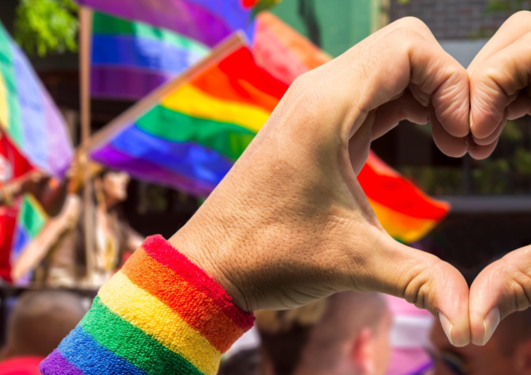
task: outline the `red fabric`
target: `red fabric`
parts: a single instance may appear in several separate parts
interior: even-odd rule
[[[0,186],[20,177],[35,169],[19,151],[15,145],[0,131]],[[18,211],[18,205],[11,207],[0,206],[0,277],[5,280],[11,282],[11,270],[10,257],[16,222]]]
[[[241,0],[242,4],[244,8],[251,8],[255,6],[258,2],[258,0]]]
[[[22,176],[30,171],[34,170],[33,166],[29,162],[26,158],[8,138],[0,132],[0,186],[5,183]],[[6,172],[6,168],[10,169],[10,173]],[[2,177],[8,177],[5,179]]]
[[[11,270],[10,257],[12,245],[18,212],[18,207],[8,207],[0,206],[0,277],[5,280],[11,283]]]
[[[252,327],[254,323],[254,315],[251,313],[244,312],[234,305],[232,299],[221,286],[204,271],[193,263],[184,255],[180,253],[174,248],[160,235],[154,235],[146,239],[142,245],[142,247],[149,256],[159,263],[167,267],[177,273],[189,283],[216,302],[219,308],[241,328],[246,330]]]
[[[44,360],[44,358],[38,357],[19,357],[17,358],[9,359],[0,363],[0,375],[40,375],[39,366],[40,362]]]
[[[399,213],[416,218],[434,220],[438,221],[443,219],[448,213],[450,209],[449,204],[445,202],[436,200],[428,196],[403,176],[394,171],[382,161],[371,151],[368,159],[364,167],[358,175],[358,180],[368,198]]]

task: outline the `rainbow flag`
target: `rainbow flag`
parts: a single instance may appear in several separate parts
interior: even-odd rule
[[[450,205],[446,202],[435,200],[428,196],[408,180],[386,164],[371,151],[364,167],[358,176],[358,180],[381,224],[392,237],[404,243],[414,242],[422,238],[438,224],[449,213]]]
[[[1,24],[0,25],[0,126],[33,166],[52,176],[60,176],[68,169],[73,156],[73,150],[64,119],[36,75],[26,57]]]
[[[90,151],[94,160],[116,169],[125,170],[137,178],[171,186],[197,196],[206,196],[216,187],[248,145],[265,122],[287,89],[286,85],[277,80],[256,64],[249,49],[240,37],[236,36],[222,45],[198,66],[184,75],[165,85],[127,112],[110,127],[112,134]]]
[[[112,15],[131,20],[141,21],[156,27],[167,29],[188,37],[210,47],[213,47],[236,31],[240,30],[244,32],[249,40],[253,40],[254,30],[253,16],[259,11],[263,10],[273,5],[279,1],[265,0],[256,1],[252,0],[77,0],[78,4]]]
[[[136,178],[174,187],[197,196],[207,196],[223,178],[263,125],[287,89],[286,85],[257,65],[250,51],[240,37],[234,37],[217,48],[204,60],[186,73],[160,88],[141,101],[122,116],[95,135],[93,145],[89,151],[94,160],[111,168],[127,171]],[[410,182],[386,165],[371,153],[368,162],[358,178],[383,226],[395,238],[404,242],[412,242],[421,238],[448,213],[448,204],[434,200],[425,195]]]
[[[104,97],[118,99],[129,99],[136,100],[140,99],[159,86],[173,78],[208,54],[211,49],[199,42],[164,28],[158,28],[139,21],[131,21],[96,12],[93,16],[93,27],[91,67],[91,92],[94,97]]]
[[[48,220],[48,216],[40,204],[32,194],[25,194],[22,199],[18,215],[13,244],[13,248],[11,254],[11,264],[15,264],[21,254],[29,243],[34,240],[43,229]],[[29,274],[16,281],[19,283],[24,283],[29,280],[30,275]]]

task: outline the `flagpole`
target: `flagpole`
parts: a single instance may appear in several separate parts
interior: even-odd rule
[[[81,142],[82,148],[90,140],[91,126],[90,73],[91,49],[92,17],[92,11],[88,8],[80,6],[79,15],[80,30],[79,39],[80,92],[80,104]],[[86,275],[88,281],[92,277],[94,266],[95,234],[94,225],[93,185],[91,180],[91,176],[88,157],[86,153],[81,153],[80,166],[83,172],[84,185],[83,194],[84,236],[86,263]]]

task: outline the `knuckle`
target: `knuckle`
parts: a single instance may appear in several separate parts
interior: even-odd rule
[[[528,25],[531,20],[531,12],[526,10],[522,10],[515,13],[510,17],[508,19],[505,23],[516,23],[524,25]]]
[[[407,281],[405,282],[405,286],[403,290],[403,298],[410,303],[414,304],[417,307],[423,309],[427,309],[434,313],[433,309],[435,305],[431,293],[432,288],[433,274],[436,270],[442,261],[435,259],[432,261],[423,265],[421,269],[414,267],[410,269],[406,276]]]
[[[429,28],[423,21],[416,17],[410,16],[408,16],[396,21],[396,25],[399,26],[409,28],[414,30],[418,30],[422,32],[432,32]]]
[[[489,285],[499,285],[500,280],[505,280],[504,285],[501,290],[503,294],[504,306],[505,313],[509,313],[513,311],[521,311],[526,309],[531,306],[531,273],[526,264],[521,262],[516,261],[510,256],[501,259],[489,272],[490,274]]]
[[[385,39],[389,46],[398,47],[403,50],[409,50],[422,41],[424,39],[416,31],[410,28],[404,27],[399,27],[388,34]]]
[[[326,110],[327,105],[327,99],[324,88],[319,87],[319,81],[315,74],[309,72],[297,78],[290,87],[287,95],[291,103],[299,109],[298,113],[305,119],[309,120],[316,116],[324,110]]]

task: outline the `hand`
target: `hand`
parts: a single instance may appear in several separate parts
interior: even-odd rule
[[[472,156],[479,159],[487,157],[494,149],[507,119],[515,119],[531,112],[531,105],[529,81],[531,77],[531,12],[520,12],[511,17],[501,28],[477,56],[468,69],[470,76],[471,104],[471,132],[477,146],[469,151]],[[530,306],[531,286],[531,248],[527,247],[513,252],[484,269],[476,279],[471,287],[470,296],[471,341],[477,345],[484,345],[490,338],[500,321],[512,312],[526,309]]]
[[[456,269],[432,255],[409,248],[392,239],[379,224],[356,178],[367,158],[371,141],[387,132],[404,119],[424,125],[431,119],[435,141],[444,153],[457,157],[466,154],[468,144],[463,140],[469,132],[469,78],[464,68],[442,50],[427,27],[418,20],[409,18],[397,21],[376,33],[337,59],[303,76],[293,84],[264,127],[231,171],[189,222],[169,242],[216,279],[244,310],[293,308],[343,290],[376,291],[400,296],[440,317],[451,340],[455,345],[467,345],[469,340],[468,288],[463,277]]]
[[[470,77],[471,122],[471,133],[473,141],[469,151],[470,155],[478,160],[488,157],[496,147],[498,140],[507,120],[517,119],[531,112],[531,89],[529,83],[531,76],[531,12],[524,11],[517,13],[507,20],[471,63],[468,69]]]

